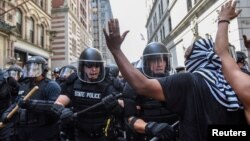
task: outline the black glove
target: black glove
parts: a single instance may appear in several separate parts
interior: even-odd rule
[[[161,140],[165,141],[172,140],[174,137],[174,130],[169,124],[165,123],[164,123],[148,122],[145,128],[145,134],[153,137],[157,137]]]
[[[112,109],[117,108],[115,107],[120,105],[119,104],[117,98],[116,99],[115,95],[111,94],[107,96],[102,99],[102,102],[105,108],[105,109],[110,110],[114,110]]]
[[[64,106],[57,104],[53,104],[52,108],[51,106],[51,111],[59,117],[61,116],[63,110],[65,109]]]
[[[23,98],[20,98],[18,101],[18,105],[20,108],[27,109],[29,106],[29,102],[30,104],[29,100],[23,100]]]
[[[136,115],[137,111],[136,106],[136,102],[135,101],[130,99],[125,98],[123,99],[124,103],[124,111],[123,109],[124,113],[123,111],[125,117],[130,117],[134,115]]]
[[[1,122],[3,122],[5,124],[11,120],[8,118],[7,117],[10,112],[14,109],[16,105],[14,104],[13,104],[9,106],[4,112],[1,117]]]
[[[67,124],[73,121],[74,119],[73,113],[74,114],[72,110],[69,108],[64,108],[62,111],[60,118],[62,123],[65,124]]]

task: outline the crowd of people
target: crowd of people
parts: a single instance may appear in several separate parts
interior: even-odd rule
[[[149,141],[153,140],[166,141],[203,141],[208,140],[209,125],[246,125],[250,123],[250,75],[248,62],[250,61],[250,39],[243,35],[244,44],[248,52],[248,56],[243,52],[236,52],[236,59],[228,52],[228,26],[231,20],[240,15],[240,10],[236,10],[236,1],[229,1],[221,7],[219,14],[218,29],[215,42],[198,36],[185,52],[185,66],[176,67],[176,73],[172,74],[172,64],[170,51],[162,43],[154,42],[147,44],[140,59],[140,65],[135,66],[129,61],[121,50],[121,46],[129,31],[125,31],[121,36],[118,19],[111,19],[108,23],[108,31],[104,29],[107,46],[114,58],[117,64],[105,64],[102,54],[98,49],[91,47],[84,49],[80,55],[77,66],[67,65],[53,70],[53,80],[47,77],[48,67],[47,61],[42,56],[34,56],[28,59],[23,69],[16,64],[0,72],[0,141]],[[120,71],[122,78],[118,77]]]

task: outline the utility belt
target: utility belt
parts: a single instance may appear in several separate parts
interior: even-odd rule
[[[99,129],[92,131],[94,130],[90,131],[87,131],[89,130],[77,128],[76,130],[77,134],[79,134],[87,136],[89,138],[98,138],[106,136],[105,135],[104,130],[103,129]]]

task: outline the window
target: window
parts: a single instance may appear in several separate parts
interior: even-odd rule
[[[192,1],[191,0],[187,0],[187,7],[188,11],[192,9]]]
[[[28,27],[29,25],[28,29],[29,27],[28,40],[32,43],[34,43],[34,22],[33,18],[30,18],[29,20],[29,24]]]
[[[40,36],[40,43],[43,48],[44,48],[44,27],[45,26],[41,25]]]
[[[72,20],[72,33],[75,34],[76,34],[76,25]]]
[[[169,31],[170,33],[172,30],[172,26],[171,23],[172,25],[171,21],[171,17],[168,18]]]
[[[17,15],[16,19],[17,19],[16,23],[16,27],[19,34],[22,35],[22,13],[19,8],[18,10],[17,8],[16,13],[16,17]]]
[[[76,40],[72,38],[72,54],[75,56],[77,56],[77,51],[76,44]]]

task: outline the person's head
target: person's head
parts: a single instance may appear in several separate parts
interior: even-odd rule
[[[119,69],[117,65],[113,64],[109,64],[107,65],[108,71],[109,78],[110,77],[114,78],[118,77],[119,73]]]
[[[88,46],[81,54],[78,63],[78,69],[77,73],[79,78],[82,82],[91,83],[98,83],[104,80],[105,76],[104,61],[101,52],[95,48],[89,47]]]
[[[17,81],[23,76],[23,72],[21,67],[16,64],[15,64],[11,66],[7,69],[7,71],[9,76],[12,77]]]
[[[240,51],[237,51],[236,54],[236,59],[237,63],[240,68],[244,67],[246,63],[246,59],[247,57],[244,52]]]
[[[57,66],[55,69],[54,67],[53,74],[55,78],[55,79],[59,78],[60,70],[59,66],[58,68]]]
[[[29,58],[27,62],[26,63],[26,77],[32,78],[36,78],[41,76],[46,77],[46,75],[48,71],[47,61],[42,57],[40,56],[34,56],[30,58]]]
[[[77,71],[76,67],[72,65],[67,65],[61,68],[59,77],[60,81],[65,81],[72,73],[76,73]]]
[[[143,63],[142,70],[143,72],[147,77],[152,78],[162,77],[168,75],[170,75],[169,74],[171,70],[171,63],[170,58],[171,56],[169,52],[165,46],[164,45],[164,44],[156,42],[151,42],[153,43],[149,43],[145,48],[143,52],[142,65]]]

